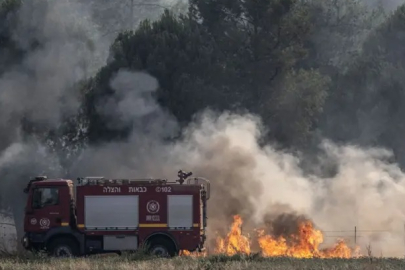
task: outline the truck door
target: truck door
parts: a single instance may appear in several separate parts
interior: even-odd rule
[[[64,193],[68,192],[67,187],[61,186],[53,187],[49,187],[39,186],[32,189],[32,198],[31,202],[27,206],[26,211],[25,222],[25,226],[29,231],[33,232],[37,232],[49,230],[50,228],[62,226],[63,223],[69,223],[69,211],[66,211],[65,206],[66,202],[64,202],[63,197]]]

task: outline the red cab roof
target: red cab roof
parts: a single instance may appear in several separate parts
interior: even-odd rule
[[[65,186],[73,184],[73,181],[69,179],[46,179],[48,180],[44,180],[36,182],[33,183],[34,186],[50,186],[48,185],[57,186]]]

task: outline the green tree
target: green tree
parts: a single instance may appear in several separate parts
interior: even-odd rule
[[[300,69],[299,71],[292,70],[288,73],[284,81],[277,90],[277,96],[273,102],[274,113],[273,122],[271,126],[274,129],[275,140],[289,146],[302,147],[309,141],[318,121],[320,114],[322,113],[328,90],[331,82],[330,78],[323,75],[317,71],[313,70],[308,71]]]
[[[267,100],[278,100],[276,88],[284,81],[290,79],[290,71],[305,54],[304,42],[307,38],[311,27],[309,9],[293,0],[267,1],[230,1],[220,2],[209,0],[191,0],[188,15],[176,17],[167,10],[156,22],[143,21],[135,32],[125,32],[119,35],[111,48],[111,62],[101,70],[91,84],[86,100],[86,106],[90,121],[89,135],[91,143],[118,138],[125,138],[131,130],[130,123],[124,128],[115,129],[108,126],[109,119],[98,112],[96,107],[115,95],[109,84],[112,77],[122,68],[146,71],[158,79],[160,86],[156,97],[161,105],[173,113],[182,125],[186,125],[195,114],[207,108],[218,110],[246,110],[264,116],[266,124],[277,120],[273,119],[276,107]],[[307,137],[296,133],[294,136]]]
[[[312,26],[311,32],[305,43],[309,52],[307,57],[304,62],[304,67],[319,68],[325,73],[332,76],[336,73],[345,71],[352,61],[360,52],[363,44],[368,35],[374,28],[382,23],[385,17],[383,9],[379,8],[371,9],[362,0],[310,0],[302,3],[309,10]]]
[[[403,56],[405,51],[402,45],[405,40],[401,33],[405,31],[403,22],[405,18],[405,6],[401,6],[382,24],[369,34],[362,47],[361,55],[356,57],[346,73],[341,75],[336,82],[335,91],[331,93],[330,105],[326,113],[323,128],[325,134],[335,140],[350,141],[364,145],[378,145],[387,147],[393,150],[399,162],[405,166],[405,146],[403,139],[405,132],[405,126],[402,119],[405,111],[402,105],[405,100],[404,90],[405,80],[405,62]]]
[[[121,33],[111,47],[111,62],[99,72],[92,82],[86,98],[87,110],[90,121],[89,137],[92,142],[115,138],[124,138],[130,130],[130,126],[117,130],[108,127],[109,119],[99,113],[97,107],[102,105],[115,93],[110,84],[110,79],[122,68],[139,71],[145,71],[158,78],[160,86],[156,97],[159,103],[170,110],[180,122],[185,123],[189,121],[194,113],[208,105],[215,106],[215,100],[209,97],[214,91],[212,86],[221,75],[223,69],[218,60],[215,45],[210,36],[204,30],[184,16],[176,17],[166,10],[157,22],[143,21],[135,33],[131,32]],[[219,98],[218,102],[223,102]]]
[[[221,53],[224,57],[227,67],[233,69],[234,77],[239,79],[235,81],[233,85],[234,89],[244,101],[244,106],[259,115],[263,105],[260,101],[270,97],[273,82],[294,66],[297,61],[305,56],[306,51],[303,47],[303,41],[310,32],[310,23],[307,9],[303,6],[298,5],[299,1],[289,0],[268,1],[264,0],[256,1],[224,1],[220,2],[212,0],[190,0],[190,15],[195,21],[199,21],[212,34]]]

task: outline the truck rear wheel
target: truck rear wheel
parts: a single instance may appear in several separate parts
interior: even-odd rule
[[[176,254],[176,249],[174,243],[170,240],[166,238],[162,237],[156,237],[158,238],[153,238],[149,243],[149,251],[152,255],[160,257],[174,257]]]
[[[57,238],[53,240],[52,240],[48,248],[48,252],[51,256],[56,257],[74,257],[78,255],[78,248],[77,244],[73,239],[67,238]]]

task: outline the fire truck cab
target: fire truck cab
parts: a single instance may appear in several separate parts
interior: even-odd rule
[[[36,251],[45,249],[51,256],[78,256],[110,252],[137,251],[143,244],[151,254],[163,256],[175,256],[182,250],[192,251],[203,251],[206,238],[207,214],[207,204],[210,194],[210,182],[202,177],[188,178],[193,174],[178,171],[178,180],[170,182],[165,179],[106,179],[102,177],[90,177],[78,178],[76,183],[68,179],[54,179],[50,180],[42,176],[31,180],[24,191],[28,196],[25,212],[23,245],[27,250]]]

